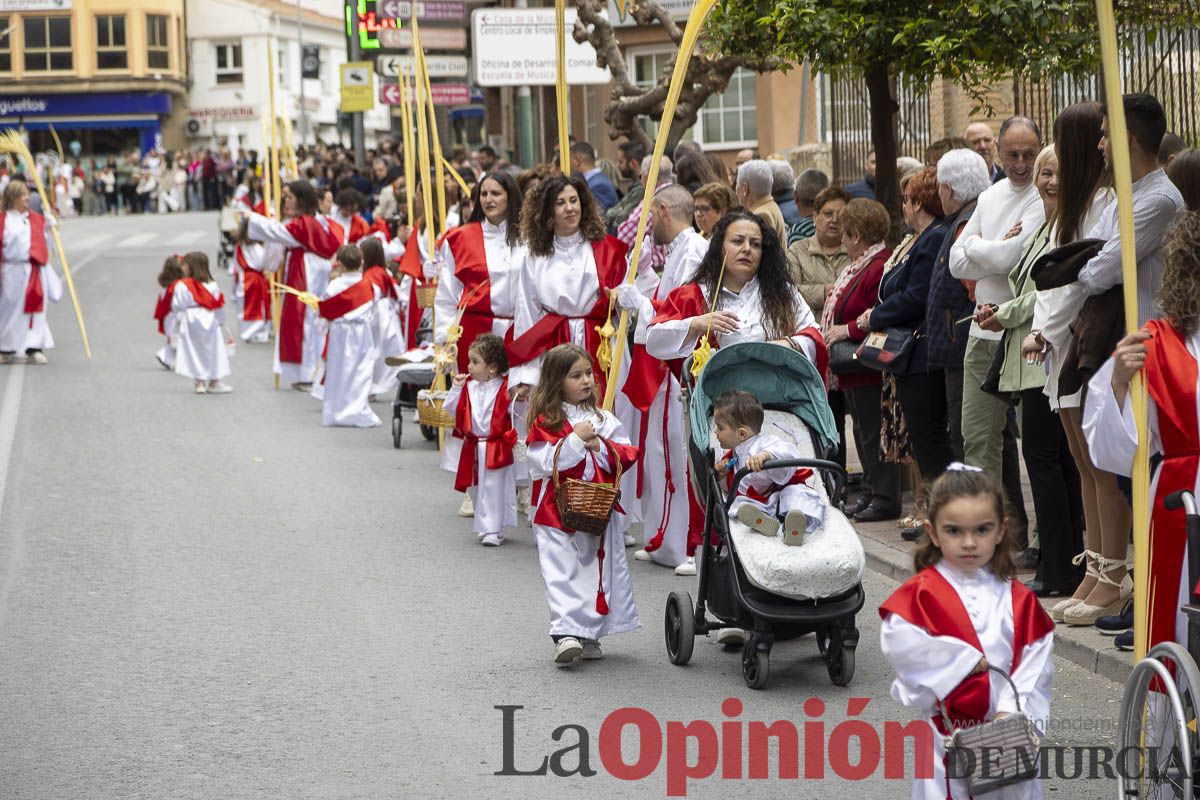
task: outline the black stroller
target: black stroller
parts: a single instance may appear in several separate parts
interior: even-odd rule
[[[675,591],[669,595],[664,616],[667,656],[675,665],[686,665],[692,656],[695,637],[722,628],[740,628],[750,632],[742,651],[742,677],[752,690],[767,685],[770,654],[773,644],[813,633],[833,684],[846,687],[853,677],[859,633],[854,618],[866,599],[861,584],[865,558],[857,534],[839,511],[831,507],[818,545],[792,547],[756,534],[743,538],[738,524],[727,517],[731,500],[715,470],[711,416],[714,400],[729,389],[745,389],[757,395],[767,411],[765,426],[795,442],[802,453],[813,452],[813,459],[771,461],[766,466],[809,467],[822,476],[824,492],[831,498],[839,498],[846,474],[836,463],[820,458],[836,443],[836,430],[820,374],[805,357],[787,348],[765,343],[744,343],[716,350],[693,385],[689,360],[683,368],[684,429],[689,435],[689,457],[694,488],[705,507],[704,540],[698,555],[699,579],[696,607],[687,592]],[[778,583],[746,560],[752,551],[778,546],[771,557],[776,567],[781,559],[794,559],[784,584]],[[743,468],[733,478],[735,488],[748,472]]]

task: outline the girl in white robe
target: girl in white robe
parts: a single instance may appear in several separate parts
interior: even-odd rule
[[[373,332],[375,346],[371,396],[382,396],[394,392],[398,384],[398,366],[389,365],[386,359],[390,356],[399,356],[407,350],[404,340],[398,292],[399,286],[392,273],[386,266],[387,259],[383,242],[377,237],[369,236],[362,239],[359,246],[363,256],[364,277],[374,283],[379,289],[378,298],[375,302]]]
[[[517,436],[510,417],[507,378],[507,365],[503,341],[499,336],[487,334],[476,338],[468,350],[468,372],[456,375],[443,408],[457,419],[453,438],[462,441],[455,488],[469,493],[473,502],[474,516],[473,528],[479,541],[486,546],[498,546],[504,543],[503,528],[517,525],[513,452]]]
[[[1047,727],[1053,677],[1053,623],[1031,591],[1014,578],[1013,552],[1017,549],[1005,521],[1003,492],[996,480],[977,468],[954,464],[930,488],[929,522],[913,559],[918,572],[881,605],[881,648],[897,674],[890,691],[894,700],[921,710],[931,728],[932,752],[917,748],[916,760],[932,759],[932,778],[915,778],[911,796],[914,800],[968,800],[967,777],[949,777],[943,737],[949,733],[942,719],[943,711],[957,729],[982,723],[1021,711],[1044,736]],[[987,796],[1009,800],[1042,798],[1042,785],[1037,777],[993,791]],[[1004,672],[1016,687],[1016,696],[1009,682],[988,667]]]
[[[222,383],[220,379],[230,374],[229,361],[222,327],[225,323],[224,298],[209,269],[207,254],[192,251],[183,257],[185,278],[175,283],[172,290],[171,313],[168,319],[168,330],[172,331],[177,341],[174,370],[177,374],[192,378],[194,382],[194,391],[198,394],[224,394],[232,391],[232,387]]]
[[[171,310],[174,283],[185,277],[182,258],[177,255],[171,255],[166,259],[157,281],[161,289],[155,311],[154,318],[158,324],[158,332],[163,335],[163,345],[156,354],[157,361],[165,370],[173,371],[175,362],[175,344],[166,326]]]
[[[540,480],[540,495],[535,498],[533,524],[551,622],[549,632],[555,643],[554,664],[564,667],[579,658],[590,660],[602,658],[599,640],[608,635],[640,628],[621,532],[621,510],[615,507],[603,533],[598,536],[565,528],[556,500],[553,479],[556,451],[559,478],[612,483],[617,467],[611,460],[614,453],[624,469],[636,462],[637,452],[616,416],[599,408],[590,352],[574,344],[562,344],[551,349],[542,359],[540,383],[531,398],[528,457],[531,479]]]
[[[328,341],[326,365],[321,388],[323,426],[374,427],[383,424],[371,408],[369,399],[373,377],[375,348],[373,334],[375,300],[379,297],[379,289],[363,278],[361,253],[355,245],[341,247],[335,256],[339,274],[328,283],[318,313],[328,325]],[[313,394],[317,395],[318,385],[314,383]]]
[[[45,364],[46,358],[43,351],[55,346],[46,315],[46,303],[61,300],[63,288],[61,281],[49,264],[48,234],[55,221],[29,209],[29,193],[24,183],[12,180],[5,188],[0,210],[0,329],[0,363],[12,363],[15,354],[24,354],[30,364]]]

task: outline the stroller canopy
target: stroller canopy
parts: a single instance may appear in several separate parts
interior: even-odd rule
[[[754,394],[765,407],[788,411],[803,420],[815,433],[823,448],[836,447],[838,439],[834,417],[829,407],[824,382],[814,365],[803,355],[785,346],[763,342],[748,342],[717,349],[701,371],[691,399],[691,434],[698,447],[707,449],[710,442],[710,416],[715,400],[727,391],[741,389]]]

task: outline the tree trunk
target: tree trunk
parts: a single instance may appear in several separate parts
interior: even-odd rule
[[[896,161],[898,157],[895,122],[899,107],[892,93],[892,87],[887,63],[878,63],[867,69],[865,79],[868,92],[872,140],[876,157],[875,190],[877,198],[887,209],[893,220],[893,238],[898,231],[901,218]]]

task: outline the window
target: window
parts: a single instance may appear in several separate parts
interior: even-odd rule
[[[25,70],[33,72],[58,71],[68,71],[73,68],[71,18],[64,16],[24,16],[23,21],[25,53],[24,54]]]
[[[675,51],[647,51],[633,54],[630,61],[629,67],[634,84],[640,87],[653,87],[657,82],[670,63]],[[639,123],[643,129],[652,140],[657,136],[658,121],[647,116],[639,117]],[[693,139],[694,129],[683,134],[683,139]]]
[[[10,18],[6,16],[0,16],[0,72],[11,72],[12,68],[12,32],[10,29]]]
[[[752,146],[757,143],[756,73],[739,67],[731,78],[726,91],[722,95],[710,97],[701,111],[700,118],[701,142],[706,145],[737,146]]]
[[[124,15],[97,15],[96,20],[96,36],[97,70],[124,69],[128,68],[126,44],[125,19]]]
[[[168,69],[170,61],[168,16],[147,14],[147,64],[149,69]]]
[[[276,78],[276,86],[277,90],[284,90],[288,88],[286,75],[288,74],[287,65],[287,51],[282,45],[277,48],[275,60]]]
[[[216,68],[216,83],[221,84],[241,83],[243,79],[242,58],[242,49],[240,43],[234,44],[219,44],[215,46]]]

